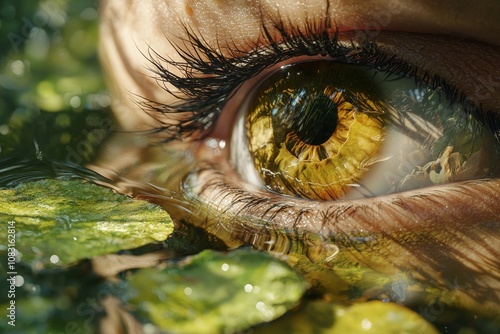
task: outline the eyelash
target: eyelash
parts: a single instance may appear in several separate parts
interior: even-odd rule
[[[152,65],[151,70],[166,93],[172,95],[177,102],[169,105],[139,97],[138,102],[146,112],[153,116],[157,113],[172,116],[178,123],[164,123],[155,130],[166,141],[178,139],[200,140],[209,135],[219,116],[224,105],[244,82],[276,64],[295,57],[324,55],[346,63],[371,66],[390,75],[414,78],[416,83],[441,90],[451,104],[460,104],[465,112],[477,118],[479,122],[490,127],[500,141],[500,113],[483,111],[480,105],[469,100],[466,95],[440,77],[419,69],[405,61],[382,52],[374,41],[357,46],[356,42],[342,43],[338,40],[338,31],[328,18],[319,23],[307,21],[303,29],[296,27],[287,32],[284,21],[280,19],[267,27],[262,17],[261,27],[262,33],[259,40],[238,46],[234,42],[221,51],[220,45],[213,46],[185,25],[186,37],[179,43],[171,43],[180,57],[179,61],[160,55],[151,48],[146,56]],[[193,180],[193,185],[183,181],[180,192],[190,213],[200,205],[203,209],[189,216],[185,221],[198,226],[204,226],[212,235],[219,236],[218,230],[230,231],[230,240],[238,240],[256,247],[286,254],[294,247],[308,248],[306,233],[312,233],[305,225],[320,218],[322,228],[312,234],[333,242],[337,240],[326,230],[330,223],[351,216],[356,212],[382,212],[389,217],[394,217],[399,207],[404,208],[404,214],[412,215],[415,207],[408,206],[403,199],[393,198],[384,211],[380,209],[381,203],[363,202],[318,209],[314,203],[294,198],[285,198],[266,191],[241,187],[242,181],[234,170],[218,159],[197,161],[184,180]],[[449,194],[435,191],[429,194],[415,194],[410,198],[418,198],[423,203],[436,204],[446,203]],[[214,227],[208,220],[213,214],[218,222]],[[460,194],[459,186],[455,186],[455,192]],[[274,30],[278,33],[273,36],[270,31]],[[224,204],[229,197],[230,203]],[[292,226],[286,224],[292,220]]]
[[[195,32],[184,26],[187,37],[179,44],[171,43],[182,60],[178,61],[165,57],[150,49],[147,58],[153,66],[149,69],[157,75],[157,79],[167,93],[175,97],[177,102],[173,104],[163,104],[144,98],[139,98],[138,103],[146,112],[153,116],[158,113],[163,114],[175,114],[178,122],[174,124],[164,123],[154,131],[161,134],[167,140],[188,138],[195,139],[202,139],[214,125],[225,103],[242,83],[268,68],[282,61],[301,56],[329,56],[334,60],[357,65],[367,65],[392,75],[414,78],[418,86],[424,84],[433,89],[440,89],[451,104],[460,103],[465,111],[490,128],[500,141],[498,130],[500,123],[499,116],[494,113],[484,112],[481,107],[468,99],[464,94],[440,77],[421,71],[416,67],[394,56],[389,56],[380,51],[375,42],[368,42],[357,47],[354,41],[347,43],[338,42],[338,29],[334,29],[330,19],[326,18],[320,24],[307,20],[304,30],[294,26],[291,32],[287,32],[283,19],[271,22],[271,27],[277,31],[276,37],[261,19],[262,41],[245,44],[243,49],[234,44],[224,48],[226,55],[209,45],[202,37],[197,36]],[[170,65],[182,74],[180,76],[167,69]],[[179,92],[169,89],[168,85],[175,87]]]

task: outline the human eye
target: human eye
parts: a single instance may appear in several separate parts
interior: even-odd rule
[[[278,194],[286,194],[308,199],[325,200],[371,197],[438,184],[495,176],[497,172],[499,144],[495,136],[498,130],[485,120],[495,119],[496,115],[481,109],[456,88],[424,69],[418,70],[403,59],[388,56],[372,42],[363,46],[349,39],[349,33],[342,42],[336,35],[322,35],[324,31],[332,31],[332,26],[326,26],[315,32],[309,27],[310,36],[306,37],[303,31],[296,32],[299,37],[288,41],[283,26],[277,26],[280,33],[279,41],[268,40],[266,45],[272,45],[272,50],[262,48],[247,55],[239,49],[240,56],[225,57],[203,46],[208,58],[219,60],[205,65],[201,74],[210,76],[198,78],[199,82],[189,82],[183,78],[175,79],[160,64],[156,64],[165,80],[188,90],[188,96],[180,105],[159,107],[164,112],[197,109],[190,117],[203,119],[194,129],[207,128],[219,114],[213,111],[218,110],[226,120],[236,114],[239,121],[218,122],[226,129],[236,128],[230,135],[225,135],[218,139],[229,143],[230,161],[243,181]],[[240,102],[231,103],[231,95],[250,96]],[[178,129],[182,134],[187,131],[181,122]],[[211,91],[216,86],[219,92]],[[225,83],[217,87],[219,81]]]
[[[209,38],[196,29],[185,26],[179,39],[171,38],[176,54],[166,55],[152,47],[147,57],[168,102],[161,102],[150,96],[137,100],[147,112],[159,120],[157,134],[167,141],[166,149],[179,167],[168,178],[169,190],[173,190],[171,212],[178,220],[202,227],[232,247],[247,243],[258,248],[285,254],[300,252],[330,267],[347,260],[391,272],[432,281],[435,285],[446,286],[458,276],[464,294],[494,309],[500,291],[495,287],[498,276],[498,250],[487,245],[498,245],[499,189],[498,169],[499,137],[499,97],[491,91],[497,83],[500,49],[492,45],[447,36],[381,31],[371,38],[336,26],[325,13],[321,18],[297,23],[284,14],[272,18],[262,17],[257,38]],[[366,134],[363,145],[376,146],[369,150],[362,146],[352,146],[345,151],[346,160],[368,150],[354,161],[360,165],[358,176],[349,175],[338,193],[329,186],[351,170],[342,163],[329,169],[321,168],[309,173],[312,155],[330,157],[329,148],[317,148],[330,139],[341,122],[348,122],[336,146],[345,146],[343,140],[353,134],[350,118],[358,120],[357,137]],[[337,111],[336,124],[325,124],[336,117],[331,112],[317,121],[327,129],[315,132],[301,116],[310,106],[312,118],[322,116],[312,106],[320,102]],[[304,160],[282,159],[283,154],[303,149]],[[301,142],[286,142],[293,132],[304,124]],[[284,177],[284,170],[295,163],[300,170]],[[329,99],[307,100],[316,95],[316,89]],[[315,179],[320,172],[331,178],[322,183]],[[305,183],[318,184],[324,191],[309,187]],[[340,116],[339,107],[344,107],[344,115]],[[370,185],[381,178],[382,184]],[[302,103],[291,103],[299,97]]]
[[[372,197],[445,183],[497,177],[498,171],[498,113],[489,110],[425,66],[419,68],[401,56],[389,52],[375,41],[352,39],[353,32],[338,34],[327,19],[319,24],[307,22],[304,28],[292,28],[293,33],[289,35],[282,19],[272,22],[273,33],[266,25],[262,26],[263,42],[245,45],[249,50],[232,45],[224,51],[216,50],[188,31],[188,39],[195,51],[182,53],[183,62],[168,61],[157,54],[150,59],[161,80],[174,86],[181,94],[167,88],[168,93],[178,98],[175,104],[159,104],[148,100],[142,104],[153,111],[180,117],[175,124],[168,124],[160,129],[173,137],[196,137],[224,145],[226,154],[217,154],[217,160],[229,160],[230,167],[236,170],[239,180],[275,195],[288,195],[314,200],[334,200]],[[456,47],[453,40],[441,39],[441,48],[453,51]],[[412,40],[412,35],[386,33],[398,41]],[[174,67],[184,74],[179,76],[165,68],[162,62]],[[481,47],[489,51],[486,46],[468,45],[470,49]]]
[[[421,78],[406,78],[396,75],[376,64],[365,65],[363,61],[366,57],[384,57],[380,51],[347,48],[343,54],[356,51],[356,58],[341,57],[339,61],[319,59],[292,65],[280,66],[256,88],[248,87],[250,96],[241,104],[247,112],[241,112],[232,135],[230,148],[232,163],[245,181],[253,183],[273,192],[317,200],[330,200],[371,197],[438,184],[475,178],[496,176],[498,143],[493,132],[474,117],[483,116],[477,107],[455,101],[446,96],[446,92],[459,95],[441,81],[438,88],[432,88]],[[395,59],[381,59],[393,71],[406,65]]]

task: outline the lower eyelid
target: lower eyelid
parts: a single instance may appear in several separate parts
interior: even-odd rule
[[[347,281],[342,284],[355,284],[365,278],[345,276],[344,267],[354,265],[357,272],[369,275],[383,275],[380,282],[388,280],[398,282],[402,279],[410,285],[415,279],[434,290],[437,285],[450,290],[449,282],[459,278],[461,290],[452,292],[475,298],[482,303],[474,310],[495,314],[498,310],[498,290],[490,288],[498,285],[498,253],[496,246],[500,240],[500,208],[498,204],[500,200],[500,179],[470,181],[375,198],[352,201],[316,202],[268,194],[243,185],[227,164],[214,161],[204,161],[197,165],[201,168],[191,172],[184,185],[183,192],[189,199],[191,210],[186,220],[224,241],[229,248],[251,245],[258,249],[289,256],[290,263],[300,262],[299,267],[312,265],[305,262],[304,256],[311,261],[319,271],[321,267],[341,269],[334,272]],[[381,288],[392,292],[392,287],[386,286]]]

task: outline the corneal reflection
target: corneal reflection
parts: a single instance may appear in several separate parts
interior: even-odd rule
[[[432,88],[424,83],[363,66],[333,62],[317,61],[301,63],[284,67],[262,81],[243,105],[248,106],[244,129],[241,122],[237,122],[234,144],[239,152],[248,148],[250,157],[245,159],[232,159],[241,171],[243,161],[252,161],[261,180],[258,185],[277,193],[318,200],[332,200],[344,198],[370,197],[444,183],[494,176],[497,172],[497,156],[499,145],[494,135],[457,101],[449,100],[440,87]],[[240,140],[240,136],[246,136],[246,140]]]

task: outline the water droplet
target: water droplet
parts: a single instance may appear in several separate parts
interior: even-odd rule
[[[0,133],[1,135],[5,135],[9,134],[10,130],[10,129],[9,125],[5,124],[1,124],[3,125],[0,125]]]
[[[20,287],[24,285],[24,278],[20,275],[16,275],[15,278],[15,285],[16,287]]]
[[[81,105],[81,100],[79,96],[73,96],[70,100],[69,102],[71,106],[71,107],[75,108],[75,109],[80,107]]]
[[[253,288],[254,287],[250,284],[246,284],[244,287],[244,291],[248,293],[252,292]]]
[[[192,289],[190,287],[186,287],[184,290],[184,294],[187,296],[190,296],[192,293]]]
[[[150,324],[145,324],[142,329],[144,334],[152,334],[157,333],[157,329],[154,325]]]
[[[11,62],[10,66],[12,73],[16,75],[17,76],[23,76],[25,72],[25,65],[23,61],[19,60],[14,60],[16,61]]]
[[[50,258],[50,262],[54,264],[58,263],[59,261],[59,257],[56,255],[52,255]]]
[[[218,148],[222,149],[225,148],[226,144],[224,140],[221,140],[213,138],[207,138],[205,142],[206,145],[214,149]]]
[[[365,318],[364,318],[361,323],[361,327],[366,330],[367,330],[371,329],[372,325],[371,321],[369,319]]]
[[[223,271],[225,272],[229,270],[229,265],[226,263],[224,263],[224,265],[223,263],[221,267],[222,271]]]
[[[212,154],[216,156],[219,156],[222,152],[222,151],[226,146],[226,142],[223,140],[212,138],[208,138],[204,141],[205,147],[209,149],[207,153]]]
[[[273,310],[268,307],[264,302],[258,302],[256,305],[256,309],[264,315],[267,319],[271,319],[272,318],[274,314]]]

